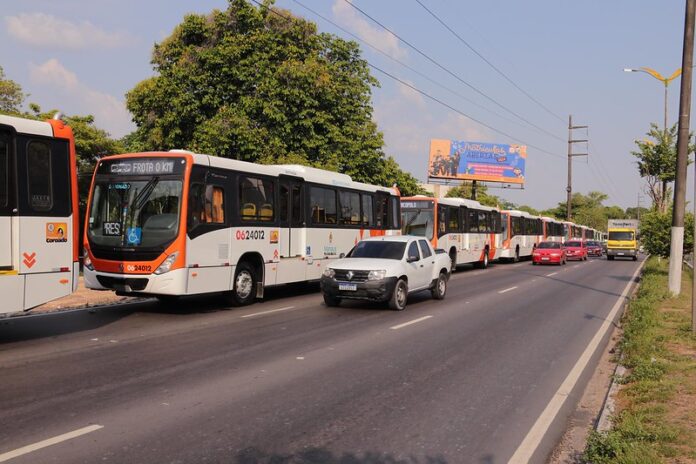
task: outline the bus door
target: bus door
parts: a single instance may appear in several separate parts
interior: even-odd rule
[[[9,271],[13,268],[12,235],[12,217],[16,211],[14,192],[14,188],[11,184],[14,178],[13,159],[13,138],[10,132],[5,130],[0,130],[0,271]]]
[[[71,178],[69,144],[67,140],[28,136],[18,134],[16,140],[16,171],[18,182],[18,195],[17,202],[19,213],[18,239],[19,243],[19,273],[26,275],[25,300],[25,307],[31,307],[42,302],[69,294],[72,290],[73,250],[73,224],[72,215],[78,213],[72,211]]]
[[[280,228],[279,247],[280,261],[278,265],[277,282],[279,284],[296,281],[301,281],[305,279],[307,269],[307,263],[304,259],[306,247],[306,224],[304,206],[304,183],[302,178],[280,175]]]

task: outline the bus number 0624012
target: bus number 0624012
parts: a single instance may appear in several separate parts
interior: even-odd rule
[[[236,233],[236,240],[265,240],[265,231],[261,230],[238,230]]]

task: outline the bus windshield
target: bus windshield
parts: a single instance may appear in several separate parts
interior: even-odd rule
[[[107,181],[95,183],[87,228],[90,240],[96,245],[118,247],[153,247],[165,245],[173,240],[178,232],[181,207],[182,181],[154,177],[148,180],[118,179],[111,178]]]
[[[633,241],[634,239],[634,233],[629,231],[610,231],[609,234],[608,240],[615,241]]]
[[[402,234],[407,235],[423,236],[430,240],[433,238],[434,226],[434,212],[432,208],[428,209],[402,209],[401,220],[402,226]]]

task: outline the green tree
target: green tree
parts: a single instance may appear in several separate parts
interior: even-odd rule
[[[641,243],[647,252],[653,254],[664,257],[669,257],[670,253],[671,231],[672,217],[671,210],[663,214],[655,209],[642,216],[641,216],[640,231],[640,237]],[[694,215],[688,211],[685,216],[684,238],[683,253],[685,254],[689,253],[693,250],[694,238],[693,234],[694,222]]]
[[[477,184],[476,195],[476,200],[483,205],[506,208],[507,202],[494,195],[488,194],[488,187],[481,184]],[[445,196],[449,198],[459,198],[472,199],[472,182],[464,181],[461,185],[450,189]]]
[[[677,151],[676,145],[677,133],[677,124],[667,129],[660,129],[657,124],[651,122],[650,129],[646,134],[649,138],[634,141],[639,150],[630,152],[638,159],[637,163],[640,175],[645,178],[648,185],[648,193],[653,202],[653,207],[661,213],[665,213],[670,203],[671,191],[669,184],[675,180]],[[688,151],[689,154],[694,152],[695,146],[690,143]]]
[[[315,24],[272,6],[272,0],[265,0],[263,7],[256,8],[244,0],[231,0],[226,11],[215,10],[207,15],[189,14],[174,30],[172,34],[154,47],[152,62],[156,75],[137,84],[127,95],[127,105],[138,127],[128,139],[129,146],[150,149],[184,148],[234,159],[264,163],[299,163],[347,173],[358,181],[389,185],[397,181],[404,194],[419,193],[416,179],[403,171],[383,153],[383,138],[372,119],[371,88],[380,84],[370,73],[357,44],[326,33],[318,33]]]
[[[6,78],[3,68],[0,65],[0,113],[15,115],[20,114],[21,108],[26,96],[22,91],[22,89],[20,85],[14,81]]]
[[[626,217],[625,211],[621,208],[617,206],[606,206],[602,203],[607,200],[608,196],[602,192],[592,191],[585,195],[579,192],[574,193],[571,198],[572,221],[578,224],[582,224],[598,230],[606,230],[608,219],[622,219]],[[543,211],[541,215],[547,215],[562,220],[566,220],[567,205],[565,201],[558,203],[558,207]]]

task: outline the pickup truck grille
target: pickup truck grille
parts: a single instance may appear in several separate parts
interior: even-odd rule
[[[339,281],[362,282],[366,282],[368,278],[369,271],[359,270],[349,270],[335,269],[335,273],[334,278]],[[349,278],[348,274],[349,272],[353,274]]]

